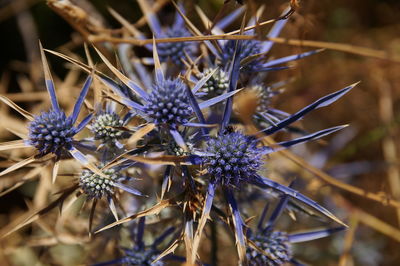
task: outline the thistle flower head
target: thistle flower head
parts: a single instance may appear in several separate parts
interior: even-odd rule
[[[147,115],[153,119],[155,124],[167,124],[173,128],[180,124],[184,124],[188,122],[188,118],[192,112],[192,108],[190,107],[187,92],[185,86],[179,79],[166,79],[154,85],[147,104],[144,110]]]
[[[154,259],[155,261],[159,255],[155,250],[151,249],[147,249],[143,250],[137,250],[139,251],[133,250],[125,250],[126,255],[124,258],[123,262],[128,265],[134,265],[153,266],[162,266],[166,265],[164,261],[159,260],[159,261],[153,263]]]
[[[258,84],[256,84],[248,88],[258,96],[257,110],[258,112],[262,112],[270,108],[271,100],[274,96],[278,94],[278,92],[272,90],[271,87],[266,87],[262,85]]]
[[[53,153],[60,157],[63,149],[69,149],[72,145],[73,137],[76,133],[76,129],[73,125],[73,121],[71,117],[66,117],[65,113],[61,111],[52,109],[48,112],[43,112],[34,119],[29,125],[29,139],[30,145],[34,146],[40,153],[41,156],[45,155],[49,153]]]
[[[214,97],[212,96],[217,96],[223,94],[228,89],[229,85],[229,77],[228,73],[221,69],[218,69],[208,80],[200,90],[200,92],[205,93],[209,96]],[[209,75],[213,70],[214,69],[209,68],[207,70],[206,68],[202,74],[202,77]]]
[[[167,153],[172,155],[179,156],[186,156],[190,154],[190,151],[192,147],[193,149],[193,144],[191,143],[186,143],[189,149],[189,151],[186,151],[175,142],[173,141],[174,142],[169,142],[166,146]]]
[[[80,186],[84,192],[90,198],[94,198],[99,199],[105,196],[110,196],[114,193],[115,185],[122,177],[116,169],[110,168],[103,171],[103,173],[106,177],[101,176],[96,174],[91,171],[86,169],[82,171],[79,182]]]
[[[252,241],[261,249],[265,251],[269,256],[260,253],[256,250],[248,248],[246,254],[247,258],[251,265],[264,265],[273,266],[282,265],[289,262],[292,258],[292,254],[291,245],[287,234],[283,232],[277,231],[269,231],[265,234],[260,234],[252,237]]]
[[[117,127],[122,127],[124,124],[123,120],[116,113],[112,112],[104,112],[97,115],[92,122],[91,129],[95,136],[95,139],[101,140],[103,142],[111,142],[120,139],[124,137],[124,131],[114,128]]]
[[[252,56],[261,53],[261,45],[260,41],[254,40],[246,40],[241,42],[241,48],[240,52],[236,55],[239,56],[239,61],[241,61],[246,58],[250,56]],[[222,65],[228,65],[230,61],[231,61],[235,54],[235,49],[236,41],[232,40],[228,40],[222,49],[222,62],[221,60]],[[250,68],[250,69],[255,67],[260,63],[261,63],[259,59],[255,59],[247,64],[245,68]]]
[[[210,175],[219,183],[226,186],[237,186],[242,182],[246,182],[251,180],[255,176],[257,171],[262,164],[262,158],[264,149],[257,147],[257,141],[252,137],[247,136],[239,132],[227,132],[222,134],[221,134],[216,138],[211,138],[208,142],[204,162]]]
[[[168,42],[166,43],[161,43],[157,44],[157,48],[159,57],[161,62],[166,62],[169,58],[175,64],[179,66],[183,65],[182,59],[186,58],[185,52],[190,56],[193,52],[194,48],[194,44],[189,42]],[[184,37],[190,36],[190,34],[186,28],[181,26],[174,26],[167,29],[161,34],[161,38],[165,38]]]

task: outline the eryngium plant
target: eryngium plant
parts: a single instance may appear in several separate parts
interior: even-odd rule
[[[303,233],[292,234],[274,227],[277,218],[288,204],[299,206],[322,218],[344,225],[331,212],[290,186],[280,184],[265,175],[268,164],[268,154],[326,136],[345,127],[338,126],[311,133],[304,133],[299,137],[271,145],[265,141],[265,137],[289,128],[313,110],[330,105],[351,90],[355,84],[321,98],[292,114],[271,108],[271,98],[279,94],[267,85],[263,72],[288,68],[284,64],[319,52],[312,51],[267,61],[266,55],[271,49],[273,43],[257,40],[235,41],[219,40],[215,42],[194,43],[190,42],[158,42],[159,38],[188,36],[199,31],[192,25],[187,28],[188,20],[180,9],[171,28],[162,28],[158,19],[145,0],[138,0],[154,36],[153,45],[147,43],[145,47],[153,52],[153,58],[132,58],[120,60],[125,68],[130,63],[127,70],[114,66],[103,52],[95,50],[115,77],[112,78],[94,67],[64,55],[60,55],[90,74],[81,91],[71,114],[67,116],[57,101],[55,88],[42,50],[46,82],[52,107],[48,111],[34,117],[4,97],[0,99],[30,120],[27,138],[19,142],[8,143],[0,146],[2,150],[32,146],[36,152],[32,160],[23,161],[3,171],[2,175],[22,167],[38,158],[52,158],[55,162],[73,157],[87,168],[77,176],[72,185],[58,193],[59,197],[44,208],[34,212],[23,224],[28,224],[74,195],[92,202],[89,214],[89,232],[91,236],[95,209],[104,199],[117,221],[98,230],[99,232],[119,224],[137,219],[132,248],[125,248],[123,257],[99,265],[115,264],[142,265],[165,265],[167,259],[201,264],[198,253],[204,229],[211,214],[234,232],[240,264],[261,265],[279,265],[296,262],[292,250],[292,243],[319,238],[343,229],[343,227]],[[256,231],[251,230],[244,207],[254,190],[261,191],[270,198],[281,197],[280,203],[264,226],[265,211],[259,211],[261,216]],[[176,229],[168,229],[148,246],[144,244],[145,217],[160,213],[165,207],[176,207],[166,214],[168,222],[180,228],[165,249],[159,249],[158,245]],[[257,98],[255,111],[252,115],[258,122],[258,132],[250,132],[248,121],[243,124],[233,117],[233,98],[239,91],[252,92]],[[131,195],[144,196],[128,182],[133,179],[128,174],[136,168],[140,168],[144,191],[151,191],[151,196],[138,203],[132,201]],[[89,90],[92,79],[100,80],[102,101],[92,105]],[[220,31],[241,14],[242,8],[216,23],[212,32]],[[266,37],[277,37],[286,22],[287,18],[279,18]],[[191,53],[197,44],[208,50],[194,61]],[[186,258],[170,254],[183,242],[186,247]],[[87,109],[94,112],[76,123],[85,100]],[[83,142],[75,136],[87,126],[89,130]],[[125,112],[125,116],[108,107],[109,103]],[[257,23],[254,15],[246,26],[251,27]],[[132,28],[137,38],[143,39],[144,35]],[[162,214],[150,222],[155,223],[164,218]],[[178,68],[178,73],[170,71],[172,64]],[[124,206],[136,210],[130,215]],[[128,124],[133,120],[137,123],[134,128]],[[166,165],[165,170],[153,165]],[[254,29],[245,34],[254,35]],[[153,207],[143,210],[147,204]]]

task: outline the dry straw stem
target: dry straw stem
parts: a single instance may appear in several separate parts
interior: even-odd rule
[[[396,136],[395,130],[392,125],[395,119],[391,84],[386,80],[382,69],[376,69],[373,73],[373,77],[376,81],[379,88],[379,106],[380,116],[383,123],[388,129],[388,134],[386,134],[382,142],[382,149],[384,158],[388,165],[387,170],[387,177],[391,192],[393,196],[396,200],[400,200],[400,172],[398,164],[398,157],[396,147],[396,142],[394,136]],[[397,215],[398,225],[400,225],[400,209],[397,209]]]
[[[392,226],[370,214],[354,206],[348,201],[339,194],[334,194],[333,198],[336,204],[346,209],[348,213],[350,213],[358,218],[359,222],[397,241],[400,242],[400,231],[396,228]]]
[[[350,258],[351,254],[351,249],[354,242],[356,230],[357,230],[359,222],[359,216],[356,214],[351,214],[350,218],[349,227],[345,235],[344,242],[343,252],[340,258],[339,262],[339,266],[344,266],[348,265],[348,259]]]
[[[305,47],[322,48],[370,57],[378,59],[393,61],[393,62],[400,63],[400,56],[388,53],[389,52],[365,47],[342,43],[327,42],[310,40],[290,39],[279,37],[268,37],[258,38],[257,36],[243,35],[232,35],[228,34],[217,35],[197,36],[186,37],[166,38],[157,39],[156,43],[188,42],[189,41],[196,42],[214,40],[250,40],[271,41],[275,43],[288,45]],[[138,46],[142,46],[153,43],[153,39],[142,39],[144,40],[135,39],[119,38],[102,35],[88,35],[88,40],[94,43],[108,42],[117,44],[122,43],[126,43]]]

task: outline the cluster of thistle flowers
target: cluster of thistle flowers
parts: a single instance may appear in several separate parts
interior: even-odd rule
[[[262,175],[265,165],[264,160],[268,154],[319,138],[340,130],[343,126],[333,127],[269,146],[264,144],[264,138],[276,132],[284,130],[313,110],[330,105],[352,89],[352,85],[323,97],[293,114],[271,108],[271,98],[278,94],[281,83],[266,84],[266,73],[287,68],[286,63],[314,54],[319,51],[311,51],[268,61],[266,56],[272,47],[272,43],[263,41],[231,41],[221,40],[214,43],[207,41],[202,43],[184,42],[155,43],[146,47],[153,52],[153,59],[133,58],[122,60],[131,47],[122,44],[118,48],[123,71],[113,66],[103,54],[96,50],[116,78],[115,79],[67,56],[62,56],[92,74],[86,81],[70,116],[66,115],[57,102],[56,92],[43,50],[42,55],[47,88],[52,106],[48,112],[33,116],[4,97],[3,101],[30,120],[27,138],[20,141],[1,145],[1,149],[31,147],[35,149],[34,157],[20,162],[0,173],[3,176],[36,160],[53,160],[56,166],[59,160],[74,158],[85,168],[76,183],[59,198],[64,199],[75,191],[86,195],[88,200],[93,200],[89,225],[90,233],[96,202],[105,197],[117,221],[101,230],[133,220],[148,213],[153,214],[164,206],[177,205],[183,215],[179,220],[182,224],[176,238],[164,252],[156,247],[176,228],[162,235],[149,247],[144,244],[142,239],[145,221],[142,217],[137,224],[138,230],[134,249],[125,251],[126,256],[108,263],[124,263],[132,265],[163,265],[163,260],[170,259],[192,263],[202,263],[198,256],[199,243],[202,239],[205,224],[214,211],[233,228],[240,264],[261,265],[277,265],[299,262],[293,258],[291,243],[306,241],[327,236],[344,228],[343,223],[323,207],[291,187],[280,184]],[[125,170],[134,167],[149,168],[149,164],[165,164],[165,172],[156,177],[160,185],[153,190],[161,195],[161,200],[148,210],[120,219],[119,215],[124,212],[116,207],[118,193],[122,191],[142,197],[144,193],[125,183],[135,177],[127,176]],[[273,229],[278,217],[289,206],[308,210],[341,225],[333,228],[293,234]],[[162,28],[156,15],[152,13],[145,15],[155,38],[186,37],[198,31],[194,26],[187,28],[181,9],[171,27]],[[259,211],[260,220],[256,229],[253,233],[241,210],[241,205],[248,206],[255,200],[253,194],[260,190],[265,191],[257,200],[269,200],[271,196],[281,199],[266,223],[266,209]],[[233,109],[235,97],[240,97],[241,92],[252,92],[256,97],[255,108],[252,119],[259,131],[248,133],[246,126],[241,124]],[[93,77],[103,83],[108,100],[77,123],[78,117],[91,85]],[[244,12],[242,7],[216,23],[211,32],[218,34]],[[276,20],[267,37],[277,37],[288,19]],[[170,254],[182,241],[190,251],[185,258]],[[75,136],[86,127],[93,137],[78,140]],[[144,0],[138,1],[143,10],[150,10]],[[208,18],[199,10],[205,24],[210,25]],[[248,21],[248,27],[255,25],[256,17]],[[151,62],[154,69],[137,62]],[[218,207],[227,202],[226,212]],[[144,38],[144,34],[137,31],[135,37]],[[129,125],[133,120],[141,122],[133,126]],[[119,109],[129,110],[122,116]],[[253,29],[245,33],[253,36]]]

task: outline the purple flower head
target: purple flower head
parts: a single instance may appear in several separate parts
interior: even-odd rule
[[[43,112],[34,119],[29,125],[29,144],[35,147],[39,152],[41,156],[43,156],[49,153],[53,153],[60,157],[62,153],[63,149],[70,149],[72,146],[73,136],[77,133],[77,129],[73,125],[73,121],[71,117],[67,117],[63,111],[51,109],[49,112]]]
[[[251,238],[258,248],[262,249],[265,253],[271,256],[267,256],[251,248],[247,248],[246,255],[250,265],[262,265],[273,266],[282,265],[289,262],[292,258],[292,253],[291,244],[287,233],[278,231],[269,231],[265,234],[259,234]]]
[[[193,113],[191,106],[190,106],[186,88],[184,83],[178,79],[164,79],[156,82],[150,95],[147,104],[144,108],[144,112],[153,119],[155,124],[168,124],[172,128],[176,128],[178,125],[187,123],[189,116]]]
[[[261,53],[261,42],[256,40],[245,40],[241,42],[241,49],[239,54],[237,54],[239,62],[248,57]],[[236,42],[233,40],[228,40],[222,49],[221,60],[221,64],[226,67],[231,61],[234,57],[235,53],[235,48]],[[261,65],[261,61],[258,57],[242,67],[248,70],[257,68]]]
[[[76,155],[80,156],[81,154],[75,150],[77,142],[73,138],[75,135],[85,128],[92,118],[92,114],[90,114],[83,119],[77,126],[75,126],[85,98],[87,94],[92,81],[91,75],[87,78],[79,95],[74,106],[72,114],[67,117],[63,110],[60,107],[57,98],[54,85],[46,59],[43,50],[41,52],[42,56],[43,66],[45,73],[45,81],[47,90],[49,94],[52,107],[49,112],[43,112],[39,115],[34,117],[28,128],[29,134],[28,144],[36,148],[39,153],[37,156],[41,157],[50,153],[55,155],[57,160],[69,152],[72,156]]]
[[[188,56],[192,55],[196,45],[192,42],[177,42],[175,43],[159,43],[157,46],[159,56],[161,62],[165,62],[169,59],[175,64],[179,66],[184,66],[182,59],[186,58],[185,52]],[[187,29],[183,26],[179,25],[175,25],[167,29],[161,33],[161,38],[187,37],[191,35]]]
[[[256,85],[252,85],[249,89],[255,93],[258,97],[257,111],[260,112],[266,111],[266,110],[270,109],[271,105],[271,101],[273,97],[280,93],[279,91],[276,91],[271,88],[273,87],[265,87],[264,85],[258,84],[254,84]]]
[[[208,80],[198,92],[206,94],[207,98],[221,95],[227,91],[229,86],[229,74],[223,70],[222,69],[218,69]],[[202,76],[203,77],[204,77],[210,74],[213,70],[214,69],[208,68],[203,71]]]
[[[211,138],[208,142],[204,162],[210,175],[211,175],[213,180],[224,186],[238,186],[243,182],[247,182],[253,179],[262,164],[262,158],[265,149],[257,146],[257,141],[255,138],[247,136],[239,132],[226,132],[221,134],[216,138]]]

